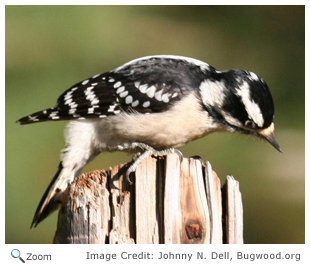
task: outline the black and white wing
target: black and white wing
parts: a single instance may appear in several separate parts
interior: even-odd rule
[[[202,62],[181,57],[166,56],[152,57],[147,57],[132,61],[112,71],[96,75],[73,86],[62,94],[58,99],[57,105],[49,109],[44,110],[18,120],[19,124],[27,124],[36,122],[79,119],[96,118],[102,118],[113,115],[117,115],[122,112],[135,112],[144,113],[161,112],[167,110],[176,102],[186,95],[193,92],[197,92],[200,84],[212,70],[210,66]]]

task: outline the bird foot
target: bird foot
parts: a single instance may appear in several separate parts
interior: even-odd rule
[[[161,156],[165,156],[169,154],[176,153],[178,154],[181,160],[183,159],[183,155],[182,154],[179,150],[172,148],[161,150],[156,150],[146,144],[137,142],[133,142],[131,146],[132,149],[139,148],[143,150],[143,151],[144,152],[135,154],[134,159],[133,157],[133,162],[127,170],[126,173],[126,178],[128,182],[132,185],[133,183],[130,179],[130,173],[135,172],[140,162],[149,156],[153,156],[157,157]]]

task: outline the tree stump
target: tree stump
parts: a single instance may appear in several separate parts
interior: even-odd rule
[[[156,244],[160,243],[171,244],[200,244],[243,243],[243,220],[241,195],[238,182],[231,176],[227,176],[225,184],[221,190],[220,180],[217,175],[212,169],[210,163],[202,164],[201,160],[184,158],[181,162],[179,156],[174,153],[163,158],[157,158],[149,157],[140,163],[135,173],[131,178],[134,184],[130,185],[126,179],[125,174],[129,164],[116,166],[108,171],[104,170],[99,170],[77,177],[69,186],[64,196],[63,203],[59,213],[57,230],[54,239],[54,243],[85,244],[119,244],[123,243],[142,244]]]

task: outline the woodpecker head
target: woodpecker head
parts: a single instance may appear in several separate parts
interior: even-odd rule
[[[204,105],[215,121],[219,123],[225,130],[254,136],[267,141],[280,152],[282,151],[274,136],[274,123],[273,125],[274,109],[273,100],[269,89],[266,83],[253,72],[240,70],[230,70],[221,72],[217,71],[213,79],[208,79],[201,84],[200,89]]]

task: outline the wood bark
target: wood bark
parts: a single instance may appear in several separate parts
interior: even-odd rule
[[[243,243],[243,215],[241,194],[239,188],[239,184],[232,176],[228,176],[222,189],[220,180],[208,161],[205,165],[200,159],[188,158],[181,159],[178,155],[172,154],[162,158],[155,158],[149,157],[140,163],[134,175],[130,175],[134,185],[129,184],[125,177],[126,170],[130,164],[119,165],[108,170],[98,170],[79,176],[68,187],[63,199],[63,203],[59,213],[57,230],[54,239],[54,243],[65,243],[76,244],[81,243],[120,244],[124,243],[149,244],[163,243],[168,244],[200,244]]]

